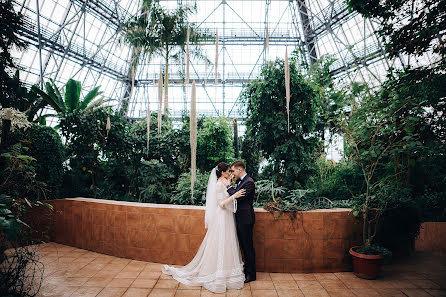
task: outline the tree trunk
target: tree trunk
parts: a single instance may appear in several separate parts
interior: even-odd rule
[[[168,77],[169,59],[169,52],[167,48],[166,52],[165,63],[166,61],[165,72],[165,81],[164,85],[165,89],[164,104],[164,110],[166,114],[168,110]]]

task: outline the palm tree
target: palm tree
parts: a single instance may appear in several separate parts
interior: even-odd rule
[[[187,22],[188,17],[192,14],[196,12],[197,6],[184,6],[180,5],[177,9],[170,11],[163,9],[160,5],[158,1],[148,0],[143,0],[140,14],[131,18],[125,24],[123,30],[123,41],[129,44],[133,47],[133,52],[131,64],[133,71],[141,58],[148,58],[149,61],[153,56],[160,56],[164,58],[165,64],[164,82],[165,90],[165,101],[168,102],[168,87],[169,59],[180,61],[185,52],[185,50],[188,28],[190,33],[190,42],[191,46],[190,53],[192,57],[200,59],[207,59],[198,46],[198,42],[207,38],[211,38],[210,35],[198,30],[196,26]]]
[[[65,90],[64,98],[52,79],[50,81],[45,84],[46,93],[35,86],[33,88],[57,113],[57,115],[45,115],[48,116],[63,116],[71,113],[77,110],[85,110],[94,108],[106,102],[103,97],[93,101],[96,97],[103,93],[99,91],[100,85],[91,90],[81,101],[81,83],[73,79],[69,79],[64,88]]]

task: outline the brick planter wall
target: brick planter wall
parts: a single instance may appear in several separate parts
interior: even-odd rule
[[[206,232],[204,225],[204,207],[167,205],[127,202],[86,198],[68,198],[48,201],[54,208],[50,231],[50,237],[52,241],[115,256],[159,263],[185,265],[193,258]],[[257,270],[271,272],[328,272],[345,271],[350,269],[350,258],[348,251],[351,246],[358,243],[359,230],[349,209],[335,209],[298,212],[293,220],[287,215],[276,218],[270,213],[262,209],[255,209],[256,219],[254,238],[256,252]]]
[[[435,252],[439,253],[446,254],[446,222],[426,222],[421,224],[420,233],[418,237],[415,242],[415,249],[418,251],[426,251]]]

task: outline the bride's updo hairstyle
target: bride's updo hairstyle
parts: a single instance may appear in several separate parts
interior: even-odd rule
[[[216,168],[216,172],[217,178],[220,178],[222,174],[222,172],[224,172],[228,170],[230,166],[226,163],[224,162],[222,162],[218,164]]]

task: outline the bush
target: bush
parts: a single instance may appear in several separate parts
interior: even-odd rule
[[[138,171],[136,186],[138,187],[139,191],[138,202],[162,203],[169,203],[170,195],[173,189],[175,177],[172,170],[165,164],[157,160],[142,161],[143,166]]]
[[[197,170],[196,181],[194,185],[194,200],[191,199],[191,177],[190,173],[183,173],[178,180],[175,189],[174,195],[171,196],[170,203],[174,204],[185,205],[205,205],[206,197],[206,193],[209,177],[209,173],[203,173]]]
[[[364,187],[364,182],[361,171],[359,166],[347,161],[342,161],[336,165],[332,161],[326,160],[323,154],[316,162],[317,167],[315,175],[311,176],[308,183],[307,188],[315,190],[314,196],[325,197],[332,201],[339,200],[348,200],[360,193]]]
[[[34,124],[25,132],[25,136],[29,149],[28,154],[36,159],[35,165],[36,173],[36,179],[40,181],[44,181],[47,186],[47,198],[51,199],[56,198],[60,198],[63,179],[63,164],[65,156],[64,147],[58,134],[53,128]]]

